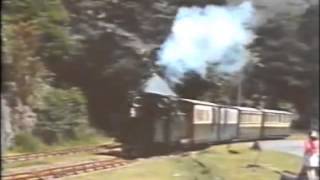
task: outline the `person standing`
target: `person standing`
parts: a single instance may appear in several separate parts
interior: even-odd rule
[[[308,138],[304,143],[304,157],[302,170],[301,170],[299,175],[299,179],[303,180],[303,177],[307,176],[308,178],[308,180],[318,180],[319,178],[318,174],[319,166],[319,143],[318,132],[316,131],[311,131]]]

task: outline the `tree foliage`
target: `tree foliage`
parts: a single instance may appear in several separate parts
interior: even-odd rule
[[[311,6],[302,17],[294,19],[278,18],[271,21],[257,30],[259,36],[252,48],[259,54],[260,61],[255,66],[252,71],[247,74],[246,82],[249,83],[246,90],[248,98],[254,94],[266,97],[266,107],[271,108],[279,108],[279,102],[284,101],[292,103],[302,117],[300,118],[305,126],[309,126],[312,112],[317,110],[313,107],[318,99],[318,95],[319,51],[319,18],[318,16],[319,10],[318,6]],[[313,117],[317,119],[319,117]]]
[[[3,30],[4,34],[3,39],[4,44],[3,53],[4,60],[2,64],[4,65],[4,82],[13,82],[17,91],[17,95],[25,105],[32,105],[35,100],[30,102],[29,99],[34,97],[36,93],[39,94],[40,86],[52,75],[44,64],[51,59],[57,60],[66,58],[71,51],[73,40],[70,38],[68,30],[68,14],[60,0],[40,1],[42,0],[14,0],[10,1],[3,1]]]
[[[38,121],[35,129],[35,133],[44,139],[48,143],[52,143],[60,140],[63,138],[71,138],[76,136],[76,131],[79,127],[87,122],[87,103],[82,93],[78,89],[74,88],[67,90],[52,88],[46,94],[43,98],[43,103],[42,107],[37,110],[38,117]]]
[[[47,1],[37,0],[13,0],[9,1],[4,1],[3,3],[4,25],[15,25],[20,23],[25,22],[34,26],[38,29],[40,34],[39,41],[39,50],[37,52],[43,62],[49,59],[49,58],[57,60],[61,59],[66,58],[71,51],[73,41],[70,36],[68,22],[69,24],[69,15],[62,3],[61,0],[51,0]]]
[[[210,65],[208,69],[205,77],[201,77],[198,73],[192,71],[185,74],[183,78],[180,83],[176,84],[175,88],[178,94],[182,97],[186,98],[197,99],[205,101],[209,101],[218,103],[229,104],[235,104],[233,96],[235,92],[234,91],[236,88],[237,83],[235,82],[236,76],[232,76],[229,74],[224,74],[217,71],[214,65]]]

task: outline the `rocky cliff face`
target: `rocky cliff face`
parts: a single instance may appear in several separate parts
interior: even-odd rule
[[[11,118],[10,107],[8,106],[7,101],[3,98],[1,96],[1,152],[3,153],[6,149],[12,145],[13,129],[12,131]]]
[[[25,132],[32,132],[33,129],[37,121],[37,117],[36,115],[29,106],[25,105],[23,105],[19,99],[15,96],[14,95],[9,93],[5,93],[5,95],[1,95],[1,146],[2,150],[6,150],[6,149],[14,144],[13,139],[14,135],[18,133]]]

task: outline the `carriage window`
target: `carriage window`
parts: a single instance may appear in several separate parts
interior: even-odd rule
[[[251,123],[252,119],[252,116],[249,114],[245,114],[245,118],[246,122]]]
[[[251,123],[252,121],[252,115],[248,113],[243,113],[241,118],[241,122],[246,123]]]
[[[283,114],[282,117],[282,122],[288,123],[289,121],[290,123],[290,115],[287,115]]]
[[[232,124],[236,124],[238,119],[238,111],[234,109],[230,109],[226,110],[227,117],[225,121],[227,123]]]
[[[280,114],[278,115],[279,117],[279,122],[286,122],[286,116],[284,114]]]
[[[272,118],[272,116],[270,114],[266,114],[265,117],[265,122],[270,122]]]
[[[256,114],[252,116],[252,123],[260,123],[260,118],[261,116],[257,114]]]
[[[249,124],[254,123],[252,124],[260,123],[261,121],[261,115],[259,114],[247,112],[243,112],[245,113],[242,113],[241,118],[241,122],[246,123],[251,123]]]
[[[276,114],[270,113],[268,113],[264,116],[266,116],[265,119],[266,117],[265,122],[276,122],[278,117]]]
[[[196,105],[194,107],[194,115],[193,120],[194,124],[211,124],[213,119],[212,112],[213,112],[211,107],[208,106]]]
[[[281,122],[281,114],[277,114],[276,117],[276,122]]]

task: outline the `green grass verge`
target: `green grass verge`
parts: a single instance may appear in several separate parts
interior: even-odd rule
[[[268,169],[260,168],[247,168],[247,165],[252,164],[257,154],[256,151],[249,150],[248,146],[243,145],[232,145],[231,149],[238,152],[237,154],[229,153],[225,145],[216,146],[192,155],[184,156],[175,156],[171,158],[159,159],[149,159],[138,163],[130,167],[112,171],[105,171],[93,173],[81,176],[70,177],[65,179],[72,180],[142,180],[278,180],[280,175]],[[258,163],[282,170],[286,170],[294,172],[298,171],[301,165],[301,158],[287,154],[270,151],[262,151]]]
[[[49,152],[55,150],[65,149],[77,147],[81,147],[97,145],[104,144],[109,144],[114,143],[114,139],[106,136],[98,135],[94,135],[96,136],[85,136],[79,139],[71,140],[67,140],[54,144],[50,145],[40,144],[36,149],[31,151],[25,148],[23,148],[19,146],[14,147],[5,152],[5,155],[15,155],[23,153],[27,153],[40,152],[46,151]]]

